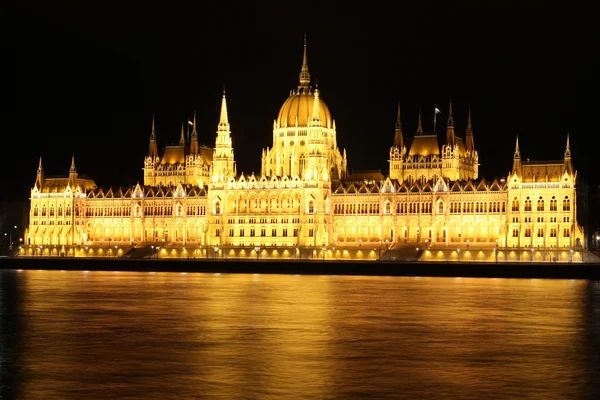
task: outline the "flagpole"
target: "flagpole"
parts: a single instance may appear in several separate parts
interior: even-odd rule
[[[433,129],[433,133],[436,134],[436,123],[437,111],[436,113],[437,108],[435,104],[434,105],[434,118]]]
[[[190,127],[189,123],[190,119],[188,116],[187,122],[189,122],[185,125],[187,125],[187,135],[188,143],[190,142],[190,138],[189,125]]]

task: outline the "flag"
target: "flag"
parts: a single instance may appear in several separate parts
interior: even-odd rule
[[[438,114],[436,113],[441,113],[441,112],[436,106],[435,109],[435,113]]]
[[[188,124],[192,126],[193,126],[193,122],[188,119]]]

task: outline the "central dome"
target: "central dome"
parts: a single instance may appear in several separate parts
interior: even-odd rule
[[[298,127],[308,127],[312,117],[314,98],[314,93],[304,90],[300,90],[291,94],[284,103],[280,110],[277,120],[277,127],[282,128],[291,128],[296,126],[296,117]],[[331,128],[332,124],[332,119],[329,109],[323,100],[319,95],[319,115],[321,122],[320,126]]]

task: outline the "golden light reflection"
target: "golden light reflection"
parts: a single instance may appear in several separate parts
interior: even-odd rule
[[[375,398],[390,397],[392,393],[419,394],[426,398],[442,398],[458,391],[468,398],[488,398],[499,392],[510,398],[578,398],[577,386],[563,382],[575,382],[594,366],[585,364],[589,345],[585,331],[591,289],[599,299],[600,285],[577,280],[462,279],[341,276],[140,273],[23,271],[15,275],[22,292],[22,350],[17,363],[27,366],[28,374],[21,378],[22,398],[51,398],[54,390],[63,393],[81,393],[103,383],[104,398],[135,398],[151,391],[155,396],[246,398],[350,398],[357,393],[372,393]]]

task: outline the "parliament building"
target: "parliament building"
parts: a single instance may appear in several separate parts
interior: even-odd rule
[[[178,144],[159,150],[154,121],[150,132],[148,153],[143,164],[143,182],[131,187],[98,187],[93,180],[79,175],[73,158],[68,177],[45,177],[41,158],[30,198],[30,218],[20,255],[119,257],[143,248],[155,257],[259,257],[353,259],[378,259],[395,250],[414,249],[422,259],[460,260],[464,257],[485,260],[501,255],[502,259],[547,260],[550,253],[553,260],[573,261],[572,254],[584,245],[584,233],[576,218],[576,191],[577,173],[573,166],[568,135],[564,144],[564,159],[556,161],[531,161],[522,159],[517,137],[513,156],[512,169],[507,177],[488,181],[479,177],[479,162],[469,110],[465,134],[455,131],[452,104],[449,105],[445,139],[440,141],[437,134],[424,132],[419,111],[417,131],[410,141],[403,132],[399,105],[394,135],[390,135],[389,172],[387,176],[379,172],[349,173],[346,151],[338,148],[336,123],[317,86],[311,84],[305,43],[299,84],[284,102],[273,122],[273,144],[262,151],[260,175],[246,174],[237,170],[225,91],[222,98],[214,148],[199,145],[195,115],[191,136],[186,140],[183,130]]]

